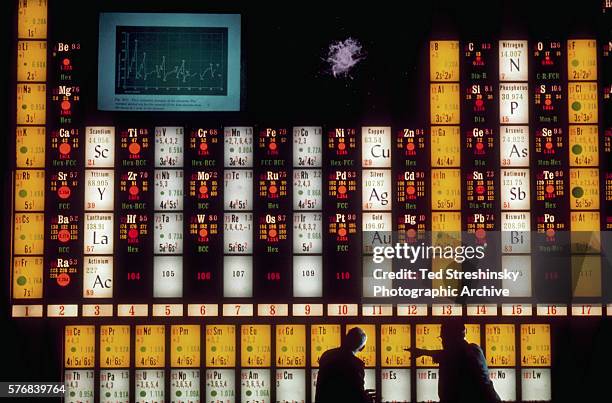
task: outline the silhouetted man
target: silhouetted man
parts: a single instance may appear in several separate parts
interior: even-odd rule
[[[361,328],[357,327],[350,329],[340,347],[326,351],[320,358],[317,380],[315,403],[373,403],[373,391],[364,389],[365,374],[363,361],[356,357],[356,353],[363,350],[366,344],[367,336]]]
[[[465,339],[465,328],[463,323],[453,321],[442,324],[441,335],[443,350],[432,350],[414,349],[416,356],[431,356],[435,362],[439,364],[438,393],[441,403],[486,403],[501,402],[500,398],[496,392],[490,379],[485,357],[479,345],[468,343]]]

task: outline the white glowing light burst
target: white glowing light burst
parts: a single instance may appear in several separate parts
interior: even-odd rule
[[[356,64],[366,57],[361,44],[358,40],[350,37],[343,41],[335,41],[330,44],[326,61],[330,64],[332,74],[335,77],[341,76],[348,77],[351,70]]]

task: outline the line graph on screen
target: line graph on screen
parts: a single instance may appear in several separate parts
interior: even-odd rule
[[[116,26],[117,45],[115,94],[171,95],[227,95],[227,57],[228,51],[227,28],[203,27],[166,27]]]

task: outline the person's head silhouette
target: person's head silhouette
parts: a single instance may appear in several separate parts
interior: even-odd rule
[[[342,343],[342,348],[349,351],[353,352],[355,354],[363,350],[366,344],[367,340],[367,336],[363,330],[358,327],[354,327],[349,330],[346,335]]]
[[[444,322],[441,326],[440,336],[442,340],[442,344],[444,348],[448,348],[458,344],[464,340],[466,332],[465,326],[462,322],[458,321],[451,320],[451,321]]]

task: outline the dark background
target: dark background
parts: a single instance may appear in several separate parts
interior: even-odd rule
[[[112,125],[115,120],[146,119],[158,125],[207,121],[227,125],[245,123],[284,125],[352,125],[371,124],[428,126],[428,41],[433,38],[488,39],[562,39],[585,36],[608,40],[611,32],[611,15],[602,13],[602,1],[499,1],[369,2],[363,5],[339,6],[322,5],[309,2],[289,2],[278,6],[261,2],[205,1],[99,1],[49,0],[49,47],[59,31],[64,35],[63,40],[78,39],[83,45],[82,60],[86,62],[82,93],[85,116],[84,126],[101,122]],[[227,113],[115,113],[97,111],[97,16],[100,11],[219,12],[236,12],[242,14],[243,90],[243,112]],[[8,71],[0,82],[7,97],[3,113],[8,114],[4,133],[0,135],[1,165],[3,173],[1,266],[2,293],[0,338],[1,380],[60,381],[61,374],[62,323],[54,319],[16,320],[10,318],[9,288],[10,168],[14,148],[12,140],[15,108],[16,0],[3,1],[2,23],[3,53]],[[612,326],[609,318],[552,318],[553,401],[609,401],[609,382],[612,365]],[[333,78],[324,60],[329,42],[350,37],[359,39],[368,55],[352,72],[352,78]],[[534,318],[534,322],[546,322],[547,318]]]

